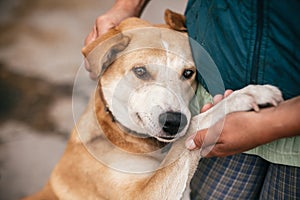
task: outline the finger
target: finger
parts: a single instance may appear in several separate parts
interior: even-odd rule
[[[91,31],[85,39],[84,42],[84,46],[87,46],[90,42],[91,44],[92,38],[93,40],[92,33]]]
[[[234,91],[229,89],[225,91],[224,94],[224,98],[228,97],[228,96]]]
[[[192,135],[189,137],[188,138],[185,143],[186,148],[190,150],[200,149],[204,142],[205,136],[206,138],[206,134],[207,128],[206,130],[202,130],[197,132],[197,133]]]
[[[89,72],[91,72],[91,68],[87,59],[88,58],[84,58],[84,63],[85,69]]]
[[[95,80],[97,80],[97,75],[95,73],[91,72],[89,74],[90,79]]]
[[[213,100],[214,104],[217,104],[218,103],[223,99],[229,96],[229,95],[234,91],[229,89],[224,92],[224,96],[223,96],[219,94],[214,96]],[[212,103],[208,103],[206,104],[202,107],[200,111],[201,113],[206,111],[213,107],[213,104]]]
[[[97,35],[96,37],[96,32],[94,31],[94,27],[93,30],[89,33],[84,42],[84,44],[85,46],[89,44],[96,39]]]
[[[218,103],[224,98],[223,95],[219,94],[218,94],[214,96],[213,99],[214,104],[217,104]]]
[[[110,29],[115,27],[116,26],[113,22],[100,20],[98,21],[97,21],[95,26],[96,38],[102,35],[108,31]]]
[[[200,111],[201,113],[206,111],[213,107],[213,104],[212,103],[208,103],[206,104],[202,107]]]
[[[188,139],[193,139],[194,145],[196,147],[187,149],[197,149],[201,148],[203,149],[210,146],[213,146],[219,142],[220,136],[222,132],[224,120],[221,120],[209,128],[198,131],[194,136]],[[193,147],[191,141],[189,141],[190,147]]]
[[[193,150],[197,148],[196,144],[195,143],[194,139],[196,135],[195,133],[194,135],[190,136],[185,142],[185,147],[190,150]]]
[[[85,57],[84,59],[84,63],[85,69],[89,72],[89,76],[92,80],[96,80],[97,78],[97,76],[92,70],[87,59]]]
[[[96,22],[96,25],[93,27],[95,27],[96,37],[97,37],[103,34],[103,32],[101,28],[99,27],[101,27],[101,23],[100,22]],[[102,26],[103,28],[103,24],[102,22]]]
[[[213,152],[213,150],[215,147],[215,145],[209,145],[209,146],[202,148],[201,149],[200,153],[201,157],[203,157],[208,158],[213,157],[215,156]]]
[[[213,137],[207,135],[207,129],[205,129],[200,131],[199,131],[195,134],[191,136],[186,140],[185,145],[187,149],[191,150],[202,149],[206,149],[211,146],[213,147],[216,142],[216,139]]]

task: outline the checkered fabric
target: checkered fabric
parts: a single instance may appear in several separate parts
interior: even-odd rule
[[[241,154],[220,158],[201,159],[197,170],[191,184],[191,199],[204,200],[210,199],[217,200],[249,200],[256,200],[261,199],[265,200],[290,199],[300,199],[300,168],[281,165],[273,164],[255,155]]]
[[[282,165],[270,164],[269,168],[268,169],[263,187],[260,195],[260,199],[265,200],[271,199],[280,200],[289,200],[296,199],[300,200],[300,168],[298,167],[293,167]]]

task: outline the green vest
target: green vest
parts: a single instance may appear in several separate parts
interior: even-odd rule
[[[296,0],[291,0],[287,2],[280,0],[252,0],[254,1],[220,0],[215,1],[207,0],[189,0],[186,11],[186,23],[189,36],[200,44],[210,55],[216,64],[221,75],[225,89],[231,89],[236,90],[251,84],[270,84],[276,86],[282,91],[284,99],[288,99],[300,95],[300,2]],[[300,136],[296,137],[281,139],[245,152],[258,155],[270,162],[300,167]],[[202,74],[197,76],[200,82],[208,91],[214,95],[206,86],[206,81]],[[198,70],[201,71],[201,66],[197,66]]]

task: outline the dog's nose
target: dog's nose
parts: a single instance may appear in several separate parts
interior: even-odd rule
[[[187,123],[187,119],[185,115],[179,112],[166,112],[159,115],[159,123],[165,133],[170,136],[174,136],[175,135],[179,132],[183,130]]]

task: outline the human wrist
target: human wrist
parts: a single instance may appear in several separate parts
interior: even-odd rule
[[[241,126],[241,131],[245,133],[244,137],[247,138],[247,142],[249,146],[253,148],[258,146],[263,145],[279,138],[274,134],[274,127],[270,124],[271,118],[268,116],[270,116],[272,112],[271,110],[262,109],[258,112],[252,111],[235,113],[229,114],[228,118],[229,117],[233,117],[232,118],[227,120],[233,123],[231,124],[240,124]]]
[[[288,137],[299,136],[300,134],[300,125],[299,121],[300,115],[299,108],[300,110],[300,96],[285,101],[280,103],[277,107],[271,107],[269,117],[271,118],[273,123],[271,124],[273,129],[274,135],[277,136],[277,139]]]
[[[290,130],[290,123],[291,124],[289,120],[293,120],[287,115],[285,115],[289,113],[285,111],[285,105],[280,104],[279,106],[275,107],[271,107],[262,109],[257,113],[255,113],[257,117],[255,117],[256,125],[261,133],[262,144],[265,144],[282,138],[289,137],[293,136],[292,130]]]
[[[260,134],[261,144],[261,145],[264,144],[271,142],[280,138],[280,135],[278,129],[279,127],[281,130],[281,126],[283,125],[274,122],[275,118],[274,117],[275,107],[269,107],[271,108],[267,108],[261,109],[257,114],[255,111],[255,122],[256,126],[258,129],[256,132]]]
[[[112,23],[112,26],[117,26],[119,23],[127,18],[132,17],[139,17],[141,14],[144,8],[150,0],[129,0],[131,1],[125,0],[116,0],[115,3],[110,10],[109,10],[101,17],[105,18]]]
[[[125,0],[116,0],[115,4],[114,5],[111,10],[115,10],[119,12],[114,14],[116,14],[120,15],[120,18],[125,19],[123,18],[132,17],[140,17],[141,14],[144,8],[150,0],[129,0],[131,1]]]

